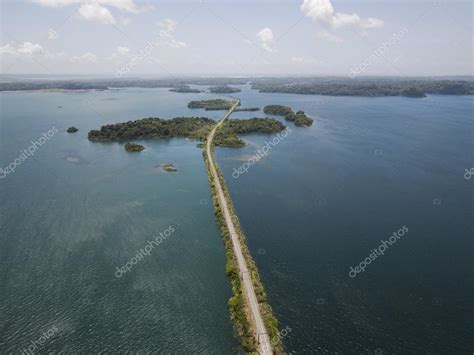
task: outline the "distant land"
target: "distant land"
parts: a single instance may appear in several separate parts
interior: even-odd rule
[[[193,89],[188,85],[181,85],[174,87],[169,90],[170,92],[185,93],[200,93],[201,91],[197,89]]]
[[[307,95],[348,96],[378,97],[387,96],[397,96],[421,98],[428,94],[449,95],[474,95],[474,81],[470,78],[412,78],[378,77],[367,77],[351,79],[347,77],[300,77],[266,78],[261,77],[253,78],[178,78],[156,79],[88,79],[48,80],[44,79],[34,80],[30,79],[26,80],[21,77],[9,77],[1,76],[0,91],[58,90],[107,90],[115,88],[137,87],[148,88],[170,88],[170,91],[195,93],[199,89],[191,89],[188,85],[206,85],[216,93],[229,93],[239,91],[241,89],[228,86],[250,84],[252,89],[266,93],[289,93]]]
[[[222,85],[218,86],[211,86],[208,90],[212,93],[234,93],[241,92],[241,89],[233,87],[231,87],[227,85]]]

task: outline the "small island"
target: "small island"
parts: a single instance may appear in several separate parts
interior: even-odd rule
[[[296,126],[303,127],[308,127],[312,125],[313,121],[314,120],[307,116],[306,115],[303,110],[300,110],[296,112],[296,114],[292,112],[285,115],[285,120],[289,121],[294,122]]]
[[[190,108],[203,108],[206,110],[228,110],[233,106],[233,102],[228,100],[220,99],[213,99],[211,100],[206,100],[192,101],[188,103],[187,107]]]
[[[263,112],[269,114],[284,116],[290,113],[293,113],[293,111],[289,106],[279,105],[268,105],[264,107]]]
[[[172,164],[171,163],[167,163],[162,165],[162,169],[167,172],[175,172],[177,171],[176,167]]]
[[[125,144],[124,147],[127,152],[140,152],[144,150],[146,148],[141,145],[134,143],[129,142]]]
[[[233,87],[231,87],[227,85],[221,85],[217,86],[211,86],[208,90],[212,93],[234,93],[241,92],[241,89]]]
[[[201,91],[197,89],[193,89],[188,85],[179,85],[175,87],[174,87],[169,90],[170,92],[183,93],[200,93]]]
[[[225,122],[214,138],[214,145],[224,147],[243,147],[247,144],[236,134],[268,133],[279,133],[287,128],[280,122],[271,118],[252,118],[244,120],[236,119],[230,119]]]
[[[258,107],[251,107],[247,108],[237,108],[233,111],[236,112],[244,112],[242,111],[253,112],[258,111],[261,109]]]
[[[292,122],[294,122],[296,126],[303,127],[308,127],[312,125],[313,119],[307,116],[304,111],[300,110],[295,113],[293,111],[290,107],[282,105],[268,105],[264,107],[263,111],[266,113],[275,115],[284,116],[285,120]]]
[[[67,130],[67,133],[74,133],[78,131],[79,129],[73,126],[71,128],[70,126]]]

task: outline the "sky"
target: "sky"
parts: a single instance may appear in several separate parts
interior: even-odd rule
[[[114,76],[120,78],[143,76],[271,76],[308,75],[314,76],[337,75],[351,77],[369,75],[417,76],[473,75],[473,1],[454,0],[187,0],[1,0],[1,36],[0,40],[1,74],[86,75]]]

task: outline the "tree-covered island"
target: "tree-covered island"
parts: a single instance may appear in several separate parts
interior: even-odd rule
[[[201,91],[197,89],[193,89],[188,85],[179,85],[168,90],[171,92],[182,93],[200,93]]]
[[[228,93],[234,93],[241,92],[241,89],[233,87],[226,85],[221,85],[217,86],[211,86],[208,90],[212,93],[223,93],[221,94]]]
[[[248,112],[253,112],[258,111],[261,109],[258,107],[251,107],[247,108],[243,107],[245,108],[237,108],[233,111],[236,112],[243,112],[247,111]]]
[[[125,144],[124,147],[127,152],[140,152],[144,150],[146,148],[141,145],[135,143],[129,142]]]
[[[187,107],[192,109],[197,108],[203,108],[206,110],[228,110],[232,107],[234,103],[233,102],[229,100],[219,99],[213,99],[211,100],[200,100],[192,101],[188,103]]]
[[[282,105],[268,105],[264,107],[263,111],[268,114],[278,115],[280,116],[284,116],[285,120],[292,122],[294,122],[296,126],[305,127],[311,126],[313,122],[313,119],[307,116],[304,112],[300,110],[295,113],[290,107]]]
[[[99,130],[91,130],[88,134],[88,139],[92,141],[121,141],[139,139],[154,139],[178,137],[185,137],[205,141],[211,129],[217,123],[213,120],[205,117],[179,117],[168,120],[157,118],[147,118],[139,120],[102,126]],[[219,146],[232,147],[241,147],[246,145],[237,135],[256,133],[276,133],[282,131],[286,128],[282,123],[272,118],[253,118],[249,119],[232,119],[225,122],[214,139],[214,144]]]

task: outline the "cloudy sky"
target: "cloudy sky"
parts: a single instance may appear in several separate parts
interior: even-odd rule
[[[170,0],[166,1],[138,0],[1,0],[2,23],[0,49],[2,74],[95,74],[122,77],[146,75],[162,76],[193,75],[348,75],[351,71],[360,70],[366,75],[472,75],[473,2],[469,0],[243,0]]]

